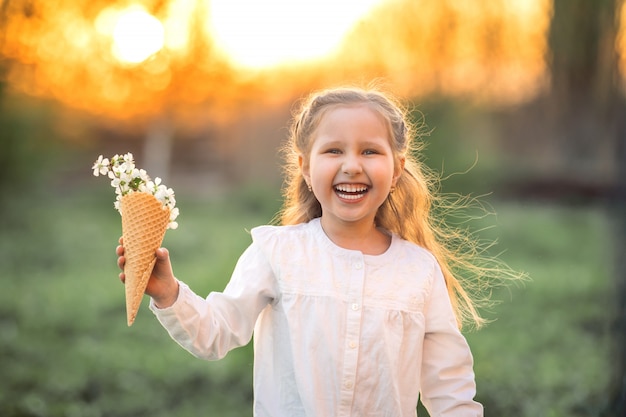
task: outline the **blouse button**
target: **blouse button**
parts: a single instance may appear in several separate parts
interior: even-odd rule
[[[361,262],[357,262],[353,264],[354,268],[358,270],[361,269],[362,269],[363,265]]]
[[[354,386],[353,385],[352,381],[348,381],[345,383],[345,387],[348,389],[350,389]]]
[[[351,307],[353,311],[354,310],[355,311],[359,309],[359,304],[355,303],[353,303]]]
[[[349,343],[349,347],[352,349],[356,348],[357,345],[356,342],[352,341]]]

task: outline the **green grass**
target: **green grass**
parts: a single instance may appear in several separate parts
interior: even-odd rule
[[[152,416],[251,416],[252,351],[249,346],[234,351],[223,361],[207,362],[196,359],[175,344],[152,316],[145,301],[132,328],[126,326],[123,287],[117,277],[114,249],[121,230],[119,216],[112,208],[112,194],[91,192],[48,199],[37,205],[25,200],[16,203],[1,225],[0,262],[2,273],[0,297],[0,415],[7,417],[24,416]],[[474,352],[480,401],[485,404],[487,416],[596,416],[603,407],[611,370],[609,324],[612,308],[608,228],[602,210],[594,208],[568,209],[548,206],[497,204],[499,226],[490,232],[500,237],[499,249],[507,249],[502,257],[515,268],[526,270],[533,279],[525,285],[497,291],[494,298],[502,301],[488,315],[496,320],[485,329],[466,334]],[[167,232],[164,244],[170,249],[176,275],[202,295],[224,288],[237,258],[250,241],[247,229],[268,221],[279,204],[257,192],[252,200],[248,193],[239,193],[220,200],[199,201],[179,195],[180,229]],[[267,199],[261,205],[252,204],[257,197]]]
[[[541,206],[525,205],[521,206],[503,206],[498,208],[502,247],[509,249],[503,256],[512,266],[527,271],[532,279],[521,287],[501,291],[494,297],[503,300],[493,315],[497,320],[483,330],[468,335],[475,357],[479,398],[485,405],[488,415],[509,416],[598,416],[605,405],[606,395],[611,373],[610,328],[614,312],[611,275],[611,238],[603,210],[594,208],[573,209]]]

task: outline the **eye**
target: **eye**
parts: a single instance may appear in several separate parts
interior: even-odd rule
[[[325,153],[335,154],[339,154],[342,152],[337,148],[330,148],[326,150]]]
[[[373,149],[367,149],[363,151],[364,156],[365,155],[372,155],[379,154],[379,152],[377,150]]]

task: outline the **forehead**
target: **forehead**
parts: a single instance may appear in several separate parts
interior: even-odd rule
[[[378,109],[367,104],[356,104],[352,105],[336,105],[329,108],[322,114],[314,134],[315,138],[326,137],[330,137],[337,139],[345,136],[369,138],[383,138],[389,141],[390,135],[389,124],[387,120]]]

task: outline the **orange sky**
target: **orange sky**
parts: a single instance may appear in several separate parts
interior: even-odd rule
[[[166,113],[175,115],[193,107],[220,109],[225,114],[235,107],[264,97],[278,101],[291,98],[293,92],[316,85],[383,77],[406,97],[433,93],[456,96],[466,96],[506,103],[529,99],[546,84],[545,56],[550,0],[486,0],[468,7],[465,2],[449,0],[369,0],[370,11],[364,10],[335,22],[336,38],[327,49],[308,56],[296,48],[274,60],[278,66],[242,68],[245,55],[267,47],[266,55],[311,41],[315,46],[319,24],[305,29],[304,23],[313,13],[324,12],[322,5],[337,5],[339,0],[310,2],[319,6],[300,15],[293,9],[291,15],[277,15],[277,10],[247,10],[245,1],[231,0],[250,12],[228,22],[231,34],[216,34],[216,24],[211,22],[211,0],[187,0],[120,2],[97,0],[88,3],[74,0],[34,0],[29,7],[15,2],[8,3],[4,42],[0,47],[0,52],[9,59],[8,85],[16,91],[39,97],[53,98],[71,107],[113,119],[147,118]],[[151,47],[157,51],[144,60],[130,62],[120,55],[131,39],[116,25],[129,3],[141,4],[143,13],[152,15],[162,31],[151,32]],[[228,43],[222,38],[233,34],[255,46],[238,52],[241,62],[234,61],[236,43]],[[268,32],[271,27],[275,36],[256,44],[251,41]],[[216,13],[220,2],[213,0]],[[289,23],[281,32],[278,25]],[[300,50],[314,51],[312,46]]]

